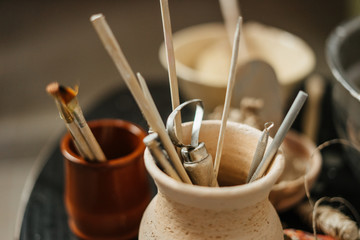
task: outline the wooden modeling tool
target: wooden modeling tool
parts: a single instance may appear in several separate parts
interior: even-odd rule
[[[165,149],[169,155],[169,157],[176,170],[183,182],[191,184],[191,181],[185,170],[173,144],[172,143],[163,125],[165,125],[157,120],[161,118],[157,109],[152,106],[151,101],[143,91],[131,68],[116,39],[102,14],[96,14],[91,16],[90,20],[99,36],[105,48],[112,59],[122,77],[133,96],[142,113],[152,130],[158,133],[160,139],[163,144]]]
[[[164,38],[166,57],[168,68],[168,72],[170,88],[172,107],[173,111],[180,103],[179,97],[178,82],[176,72],[175,57],[172,38],[172,33],[170,15],[168,0],[160,0],[161,12],[163,28]],[[181,120],[181,114],[178,114],[175,120],[175,125],[176,133],[179,139],[182,139]]]
[[[217,178],[219,169],[222,152],[225,134],[226,124],[227,124],[227,120],[229,113],[230,106],[235,80],[236,67],[237,63],[239,48],[240,32],[240,28],[242,20],[241,16],[240,18],[239,16],[236,30],[233,47],[231,62],[228,80],[227,88],[226,92],[225,101],[220,129],[217,146],[215,158],[214,162],[214,166],[215,178]]]
[[[141,74],[139,73],[137,73],[137,77],[139,81],[139,83],[146,99],[148,99],[150,106],[153,111],[157,111],[157,108],[155,103],[149,90],[145,80]],[[165,128],[165,125],[164,125],[162,120],[160,114],[155,114],[155,118],[156,117],[158,122],[162,125],[163,128]]]
[[[225,26],[228,36],[228,37],[231,47],[233,47],[233,43],[234,35],[236,30],[237,22],[238,18],[241,16],[241,12],[238,0],[219,0],[220,7],[222,15],[224,20]],[[241,52],[241,56],[239,57],[246,57],[248,56],[248,52],[244,35],[242,34],[241,33],[240,40],[239,51]],[[240,30],[240,32],[244,32],[242,30],[243,26],[241,25],[244,23],[241,23]]]

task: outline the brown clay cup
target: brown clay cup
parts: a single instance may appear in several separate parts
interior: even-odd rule
[[[151,198],[151,194],[148,179],[143,160],[143,155],[145,147],[142,140],[146,135],[143,129],[133,123],[121,120],[109,119],[90,121],[89,125],[103,150],[108,160],[103,163],[96,163],[87,161],[79,156],[75,148],[70,134],[66,134],[61,142],[61,149],[65,162],[65,205],[68,216],[69,225],[74,234],[83,239],[129,239],[137,236],[142,215]]]

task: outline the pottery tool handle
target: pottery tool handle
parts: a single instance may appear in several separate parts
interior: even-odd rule
[[[261,177],[265,172],[270,164],[271,164],[272,160],[286,135],[305,102],[308,96],[309,95],[304,92],[300,90],[297,96],[290,108],[278,130],[274,138],[264,156],[262,160],[249,182],[251,182]]]
[[[182,148],[181,152],[184,159],[185,159],[183,164],[185,169],[190,177],[192,181],[195,185],[214,187],[219,187],[213,169],[213,162],[211,154],[208,153],[206,149],[205,145],[202,141],[195,149],[189,150],[186,148]]]

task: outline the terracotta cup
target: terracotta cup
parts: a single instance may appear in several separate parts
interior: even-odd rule
[[[137,236],[139,226],[142,215],[151,198],[147,174],[144,166],[143,155],[145,147],[142,140],[146,135],[143,129],[133,123],[121,120],[109,119],[90,121],[89,125],[109,161],[102,163],[89,162],[79,156],[75,148],[70,134],[66,134],[61,142],[61,149],[65,162],[65,203],[69,221],[69,225],[74,234],[84,239],[128,239]]]
[[[143,216],[139,232],[139,240],[146,240],[165,239],[180,240],[209,239],[248,240],[252,239],[271,240],[283,240],[283,232],[279,217],[268,198],[270,191],[281,174],[284,168],[284,159],[282,153],[277,153],[273,163],[264,177],[249,184],[244,184],[248,173],[257,142],[261,134],[260,130],[238,123],[228,122],[225,134],[225,139],[218,179],[221,187],[217,188],[192,185],[179,182],[171,178],[159,169],[155,163],[149,151],[145,150],[145,164],[148,171],[153,178],[158,188],[158,192],[149,205]],[[214,157],[217,144],[217,138],[220,126],[220,121],[212,120],[210,121],[203,121],[200,133],[200,141],[205,143],[209,153]],[[183,124],[183,140],[188,142],[191,135],[191,124]]]

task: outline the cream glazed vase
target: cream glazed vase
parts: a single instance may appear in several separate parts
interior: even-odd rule
[[[272,165],[264,177],[249,184],[244,184],[261,131],[239,123],[228,122],[225,134],[225,141],[219,173],[219,188],[196,186],[175,181],[158,168],[148,150],[145,151],[145,166],[157,185],[158,193],[153,199],[145,211],[140,225],[139,240],[190,240],[213,239],[240,239],[279,240],[283,239],[283,231],[279,217],[268,199],[271,189],[281,174],[284,168],[284,159],[281,153],[276,155]],[[220,126],[220,121],[215,120],[203,121],[200,133],[200,141],[205,142],[208,151],[214,158],[216,149],[218,133]],[[191,123],[185,123],[183,129],[184,141],[188,141],[191,134]]]

